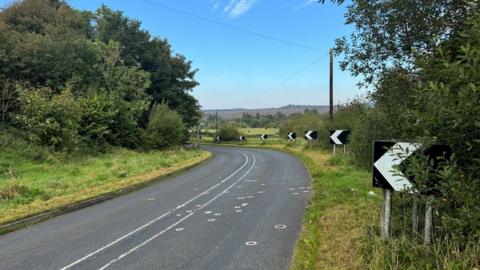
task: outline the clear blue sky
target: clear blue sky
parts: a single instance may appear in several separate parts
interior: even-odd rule
[[[193,66],[199,69],[196,78],[201,84],[193,93],[204,109],[245,108],[256,108],[275,107],[291,104],[328,105],[328,49],[334,45],[334,38],[350,33],[351,27],[344,25],[344,15],[346,4],[339,6],[328,3],[323,5],[317,4],[315,0],[124,0],[66,0],[70,4],[78,9],[95,10],[103,3],[115,10],[122,10],[125,15],[143,21],[143,27],[153,35],[168,39],[174,51],[184,55],[193,62]],[[341,72],[335,60],[335,104],[364,92],[356,87],[357,79],[351,77],[348,72]],[[223,23],[293,43],[315,48],[321,51],[306,49],[239,31],[166,9],[154,4],[156,3],[170,7]],[[2,6],[10,1],[0,0]]]

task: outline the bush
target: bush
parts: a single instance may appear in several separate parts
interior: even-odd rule
[[[184,135],[186,131],[186,128],[181,116],[176,111],[172,110],[165,104],[157,104],[152,107],[148,123],[142,137],[143,147],[146,149],[160,149],[180,144],[184,141]]]
[[[322,140],[325,140],[327,132],[324,127],[323,118],[316,110],[311,111],[306,111],[302,114],[300,113],[292,115],[288,119],[283,121],[280,125],[279,134],[281,138],[286,139],[289,132],[294,132],[297,134],[297,138],[299,139],[303,138],[305,131],[310,130],[317,130],[319,133],[319,140],[317,143]]]
[[[77,129],[79,117],[78,108],[70,91],[64,91],[59,94],[55,95],[47,88],[35,90],[20,90],[19,101],[20,106],[18,114],[16,116],[16,121],[25,132],[30,141],[42,145],[48,146],[58,150],[71,150],[77,145],[78,141]]]
[[[222,141],[238,141],[239,137],[240,137],[240,133],[237,127],[234,123],[225,123],[225,124],[221,126],[217,135],[222,137]]]

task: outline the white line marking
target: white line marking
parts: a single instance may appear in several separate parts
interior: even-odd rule
[[[112,246],[134,234],[142,230],[156,222],[172,213],[172,211],[168,211],[162,215],[152,220],[138,228],[121,237],[110,243],[100,248],[93,252],[88,254],[66,266],[59,269],[61,270],[66,270],[82,262],[95,255]],[[240,171],[248,164],[249,158],[245,153],[240,153],[245,156],[245,162],[239,168],[226,178],[222,182],[222,183],[235,175]],[[203,195],[203,193],[201,193],[196,196],[181,205],[180,209]],[[206,191],[207,192],[219,186],[219,182]],[[188,211],[190,214],[184,217],[185,218],[190,216],[193,212]],[[255,163],[255,156],[254,159]]]
[[[151,237],[144,242],[134,247],[127,252],[120,255],[118,258],[111,261],[105,265],[98,269],[98,270],[102,270],[107,268],[115,262],[120,260],[126,256],[140,248],[147,243],[153,240],[164,233],[173,228],[194,214],[192,213],[191,213],[165,229]]]
[[[253,241],[249,241],[245,243],[247,246],[252,246],[257,245],[257,242]]]
[[[109,267],[109,266],[125,257],[139,249],[160,236],[164,233],[168,231],[172,228],[176,226],[194,214],[195,213],[191,213],[178,221],[164,230],[158,233],[131,249],[127,252],[122,254],[115,259],[109,262],[97,270],[103,270]],[[252,155],[253,159],[253,161],[252,165],[245,174],[244,174],[236,181],[229,186],[224,190],[228,190],[232,188],[239,182],[249,174],[254,167],[256,163],[256,159],[254,155]],[[206,207],[222,195],[223,195],[223,191],[222,192],[220,192],[214,197],[203,205],[203,206],[198,209],[200,210]],[[238,210],[236,211],[240,211],[242,210]]]

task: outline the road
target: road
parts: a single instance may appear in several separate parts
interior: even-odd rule
[[[209,270],[240,269],[288,269],[291,261],[295,244],[301,230],[303,215],[310,193],[310,179],[303,164],[293,156],[270,150],[206,146],[205,149],[214,153],[214,158],[200,166],[152,185],[144,189],[7,234],[0,237],[0,269],[73,269],[205,269]]]

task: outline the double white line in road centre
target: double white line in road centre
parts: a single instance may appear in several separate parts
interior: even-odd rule
[[[244,153],[240,153],[245,156],[245,162],[235,171],[230,175],[218,183],[201,193],[175,208],[175,210],[171,210],[156,218],[136,229],[110,243],[83,257],[79,259],[64,267],[60,268],[60,270],[67,270],[101,252],[127,238],[151,225],[172,213],[174,211],[182,208],[193,201],[209,192],[228,180],[234,176],[246,166],[250,158]],[[187,215],[164,230],[156,234],[145,241],[126,252],[122,254],[118,257],[100,268],[99,270],[105,269],[114,263],[120,260],[126,256],[142,247],[171,229],[190,217],[196,212],[192,212]],[[256,158],[252,153],[253,162],[250,168],[236,181],[231,185],[222,191],[206,203],[197,209],[200,210],[207,206],[219,197],[238,183],[249,174],[254,167],[256,163]]]

